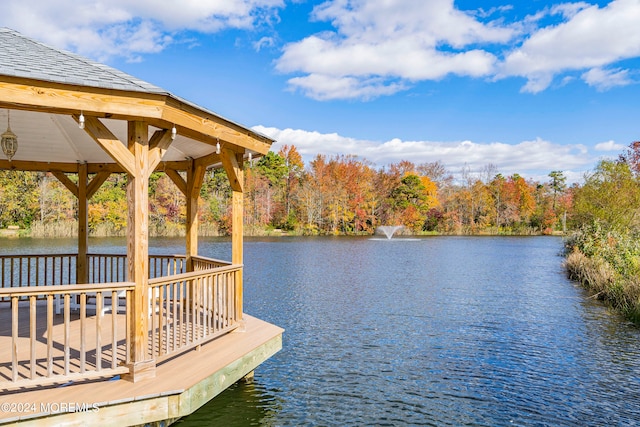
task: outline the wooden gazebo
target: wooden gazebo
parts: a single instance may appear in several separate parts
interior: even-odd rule
[[[243,229],[243,165],[245,157],[266,155],[273,140],[123,72],[78,56],[46,46],[9,29],[0,29],[0,129],[8,125],[17,138],[17,147],[10,159],[0,151],[0,169],[51,172],[78,200],[78,254],[35,254],[0,257],[0,312],[12,327],[0,338],[11,344],[11,352],[0,352],[0,390],[30,389],[55,384],[121,375],[133,382],[155,377],[157,366],[234,331],[250,332],[242,309]],[[224,167],[233,191],[232,254],[230,262],[210,259],[198,256],[198,200],[206,169]],[[184,194],[187,206],[185,255],[168,257],[150,254],[148,232],[148,190],[150,173],[162,170]],[[92,254],[88,244],[88,201],[112,173],[127,174],[127,255]],[[271,336],[279,339],[282,331],[276,327]]]

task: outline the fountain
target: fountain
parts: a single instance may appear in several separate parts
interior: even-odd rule
[[[381,226],[377,227],[376,232],[377,234],[380,230],[380,232],[384,233],[387,238],[387,239],[391,239],[396,231],[397,231],[403,228],[403,226],[401,225],[397,225],[395,226]]]

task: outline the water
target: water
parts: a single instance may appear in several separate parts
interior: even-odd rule
[[[182,426],[233,426],[434,425],[539,426],[640,425],[640,330],[588,298],[583,290],[565,278],[560,255],[561,239],[551,237],[505,238],[483,237],[444,237],[401,239],[342,238],[306,238],[246,239],[245,246],[245,310],[250,314],[285,328],[283,350],[258,368],[253,384],[238,383],[177,425]],[[226,239],[201,239],[201,255],[229,259],[231,247]],[[42,252],[52,241],[26,241],[9,249],[3,242],[2,251]],[[161,253],[184,253],[182,239],[159,239],[153,242]],[[122,240],[98,239],[91,242],[93,251],[121,251]],[[74,247],[61,248],[59,242],[56,251],[74,251]]]

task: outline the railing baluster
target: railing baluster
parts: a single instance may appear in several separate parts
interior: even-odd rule
[[[112,323],[112,338],[111,343],[112,355],[111,368],[115,369],[117,365],[117,315],[119,304],[118,295],[118,291],[112,291],[111,299],[112,305],[111,313]]]
[[[18,327],[18,310],[19,298],[15,296],[11,297],[12,317],[12,381],[17,381],[18,377],[18,355],[17,353],[19,332]]]
[[[64,294],[64,375],[69,375],[70,369],[70,294]]]
[[[156,354],[156,340],[157,336],[156,331],[156,316],[155,311],[153,308],[155,305],[155,293],[158,288],[152,287],[154,288],[150,288],[150,293],[149,310],[151,310],[150,314],[151,318],[151,352],[153,358]]]
[[[160,354],[165,354],[168,352],[166,346],[167,346],[166,342],[168,342],[167,331],[167,327],[168,327],[164,304],[165,304],[165,300],[164,296],[165,288],[163,285],[162,287],[158,287],[159,293],[159,321],[160,327],[159,340]]]
[[[178,318],[179,324],[175,326],[178,328],[178,347],[181,347],[183,343],[183,336],[184,314],[184,308],[186,303],[186,299],[184,293],[184,281],[180,281],[178,284],[178,297],[180,298],[179,313],[179,320]]]
[[[102,326],[101,321],[103,316],[102,311],[103,303],[102,292],[96,292],[96,313],[95,317],[96,331],[96,364],[95,366],[97,371],[102,371],[102,344],[101,340]]]
[[[36,296],[30,296],[29,299],[30,328],[30,378],[35,380],[36,374],[36,313]]]
[[[86,366],[86,299],[87,295],[85,291],[80,294],[80,372],[85,374]]]
[[[133,291],[127,291],[126,304],[125,328],[126,332],[125,357],[126,362],[129,363],[131,362],[130,343],[129,339],[131,332],[132,325],[131,324],[131,319],[130,314],[132,309],[132,305]]]
[[[53,374],[53,301],[54,297],[53,294],[48,294],[47,297],[47,377],[51,377]]]

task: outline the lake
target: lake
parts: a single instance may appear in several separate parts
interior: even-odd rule
[[[566,278],[562,265],[562,239],[555,237],[445,237],[376,239],[346,237],[288,238],[248,238],[245,242],[245,312],[285,328],[282,351],[257,369],[254,382],[237,384],[176,425],[183,427],[219,425],[229,426],[430,425],[508,425],[531,426],[640,425],[640,330],[588,297],[580,287]],[[3,239],[1,252],[19,253],[76,251],[74,240]],[[227,239],[202,238],[199,251],[205,256],[230,259],[231,244]],[[184,253],[183,239],[151,239],[158,253]],[[90,239],[90,251],[118,252],[123,250],[122,239]]]

